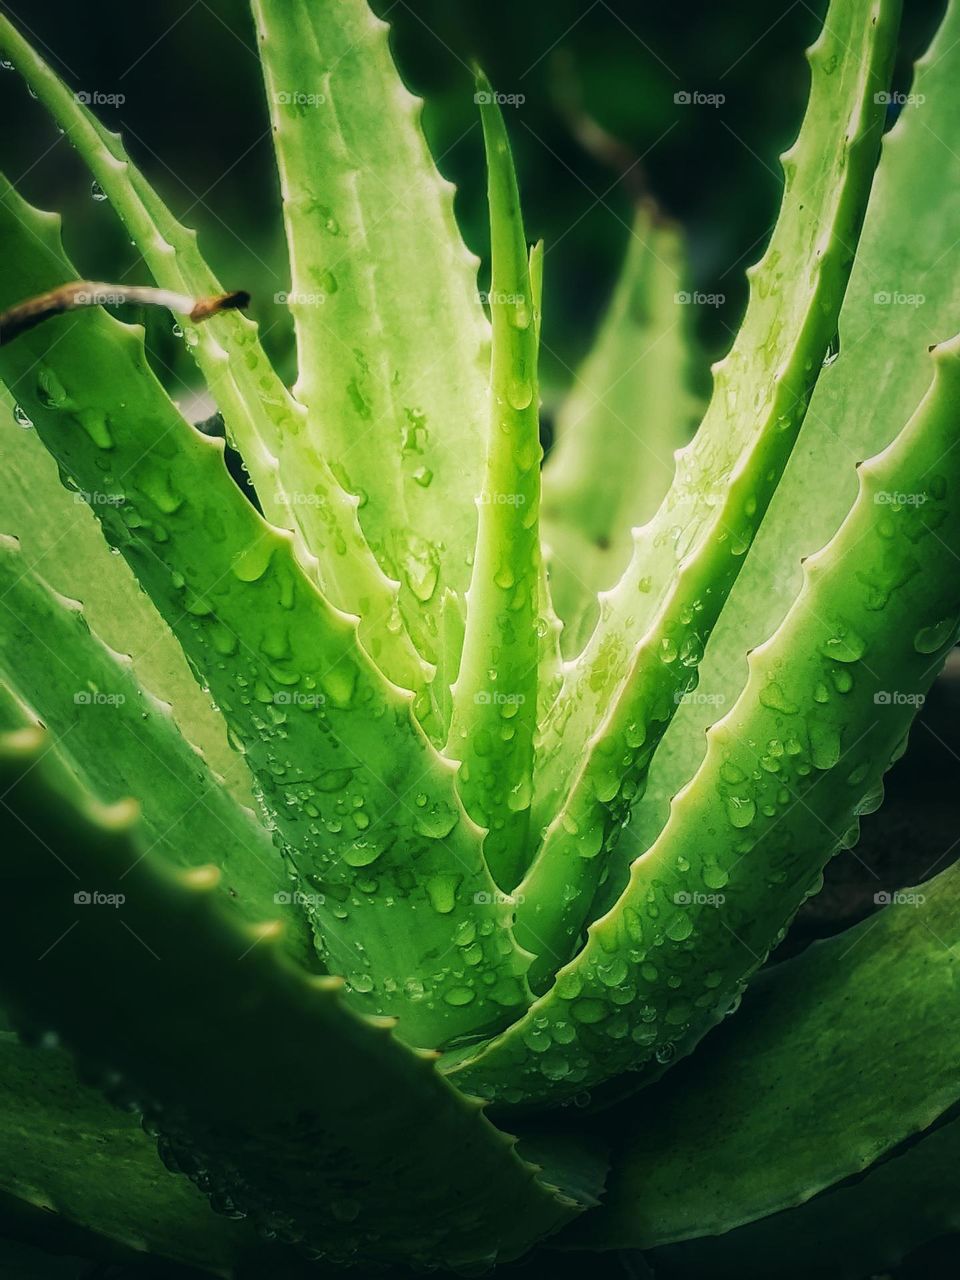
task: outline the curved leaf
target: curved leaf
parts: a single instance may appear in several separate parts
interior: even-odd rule
[[[692,1241],[656,1251],[657,1277],[698,1280],[706,1274],[719,1280],[766,1280],[772,1273],[789,1280],[807,1280],[813,1274],[829,1275],[832,1280],[857,1280],[891,1271],[914,1249],[945,1234],[960,1230],[960,1208],[955,1175],[960,1154],[960,1121],[954,1120],[926,1134],[906,1151],[868,1171],[864,1178],[829,1192],[795,1208],[715,1238]]]
[[[387,24],[374,16],[365,0],[254,0],[284,202],[299,358],[298,398],[309,408],[308,430],[316,447],[336,461],[337,475],[350,492],[364,495],[359,520],[382,565],[400,584],[401,610],[423,654],[435,660],[444,589],[465,593],[476,534],[475,499],[480,494],[490,334],[477,293],[477,262],[464,248],[453,213],[453,188],[439,176],[419,126],[420,103],[402,85],[388,47]]]
[[[516,178],[502,114],[488,82],[481,74],[477,81],[488,163],[492,256],[490,305],[492,315],[491,408],[472,577],[466,601],[464,642],[457,679],[453,686],[451,727],[445,753],[461,762],[457,784],[468,814],[488,831],[483,851],[496,882],[506,890],[513,889],[523,872],[532,793],[533,740],[536,724],[540,646],[538,631],[542,588],[539,537],[540,467],[537,303],[534,298]]]
[[[412,712],[412,695],[387,682],[357,640],[357,621],[335,609],[299,561],[293,536],[265,524],[223,466],[222,445],[194,431],[165,394],[146,363],[141,334],[96,309],[50,321],[0,348],[0,367],[69,481],[90,497],[109,541],[126,557],[225,715],[234,745],[245,751],[267,811],[288,848],[328,966],[350,978],[352,998],[374,1012],[403,1014],[403,1035],[432,1047],[484,1027],[498,1027],[528,998],[523,975],[529,958],[513,942],[511,905],[499,899],[482,857],[481,832],[464,813],[455,789],[455,766],[431,748]],[[58,391],[51,397],[37,378],[55,348]],[[0,303],[15,267],[0,261]],[[493,981],[480,984],[475,967],[482,958]],[[30,262],[27,240],[16,262]]]
[[[679,1065],[660,1085],[616,1106],[603,1123],[618,1140],[604,1205],[571,1229],[569,1239],[584,1248],[649,1248],[687,1238],[716,1235],[799,1204],[869,1167],[936,1121],[960,1099],[960,1018],[960,867],[954,866],[929,883],[891,895],[891,904],[853,928],[764,973],[749,987],[739,1012],[711,1037],[707,1051]]]
[[[20,696],[51,732],[58,754],[101,802],[110,803],[132,793],[138,796],[151,849],[177,866],[216,864],[222,872],[224,893],[243,918],[257,922],[279,902],[291,900],[290,876],[270,834],[250,810],[241,808],[182,736],[167,706],[140,685],[130,664],[104,646],[91,630],[80,606],[52,592],[37,574],[28,569],[18,545],[0,536],[0,668]],[[291,909],[285,938],[299,962],[315,968],[315,951],[302,911]]]
[[[729,1009],[744,981],[762,962],[805,897],[819,888],[821,870],[834,851],[857,838],[857,815],[877,807],[883,776],[960,628],[960,505],[957,501],[960,459],[954,445],[960,413],[960,337],[933,350],[934,382],[911,419],[889,449],[861,466],[859,498],[833,541],[806,562],[804,588],[774,636],[749,656],[749,682],[731,711],[709,730],[705,763],[673,801],[669,820],[650,850],[632,864],[628,885],[609,912],[589,926],[586,946],[526,1014],[485,1047],[450,1060],[453,1077],[469,1090],[515,1102],[567,1096],[628,1069],[640,1084],[656,1077],[678,1055],[689,1051]]]
[[[674,471],[674,452],[689,439],[696,422],[696,402],[685,386],[690,351],[684,309],[684,248],[680,233],[645,202],[635,210],[619,278],[591,348],[556,416],[556,439],[543,471],[543,535],[550,552],[550,581],[558,613],[565,620],[564,651],[572,656],[581,650],[597,620],[597,592],[611,588],[627,567],[633,545],[630,530],[652,517],[668,488]]]
[[[685,698],[653,762],[648,790],[624,834],[622,858],[617,853],[601,905],[609,905],[624,885],[629,861],[650,844],[662,826],[670,797],[691,777],[703,755],[706,729],[720,707],[732,705],[746,678],[745,654],[772,634],[799,590],[802,558],[820,548],[839,526],[857,493],[851,465],[885,447],[922,393],[928,378],[925,350],[955,330],[957,306],[951,262],[960,218],[960,153],[947,141],[960,131],[960,7],[952,0],[928,53],[917,63],[913,94],[886,138],[840,320],[840,357],[821,374],[799,439],[778,490],[708,648],[700,672],[701,697]]]
[[[339,606],[362,617],[362,641],[389,677],[403,686],[420,692],[428,674],[398,618],[396,584],[387,579],[367,545],[357,522],[357,498],[344,492],[320,452],[306,441],[306,410],[292,398],[275,373],[259,343],[256,325],[234,310],[197,325],[180,326],[223,416],[227,431],[241,453],[265,512],[277,526],[299,528],[310,551],[319,558],[320,580]],[[120,137],[106,129],[43,61],[4,16],[0,14],[0,45],[78,150],[126,226],[159,286],[190,294],[219,294],[223,289],[197,248],[196,233],[179,224],[126,154]],[[31,223],[37,216],[21,201],[13,212],[20,222]],[[427,719],[430,704],[424,699],[422,712]],[[32,295],[29,288],[10,304]],[[17,199],[5,190],[4,204]],[[69,278],[77,275],[64,259]],[[46,244],[53,257],[58,246]]]
[[[547,828],[543,844],[519,890],[518,937],[540,955],[530,972],[535,986],[549,977],[585,921],[606,859],[597,856],[613,847],[642,790],[653,754],[682,697],[694,686],[702,652],[789,457],[836,324],[873,175],[899,16],[899,0],[833,0],[820,37],[808,54],[812,72],[809,104],[798,140],[784,157],[785,187],[782,209],[764,257],[750,272],[752,293],[733,349],[714,370],[714,393],[695,440],[678,455],[676,477],[656,517],[636,535],[635,553],[621,581],[604,597],[600,620],[582,656],[567,669],[565,684],[540,737],[534,823]]]
[[[139,832],[135,806],[127,801],[108,810],[64,792],[49,765],[43,732],[29,729],[0,738],[0,780],[8,819],[0,870],[0,988],[20,1018],[53,1031],[122,1098],[136,1098],[158,1131],[164,1159],[207,1191],[223,1211],[244,1213],[279,1239],[343,1261],[352,1258],[360,1242],[368,1259],[454,1266],[515,1255],[571,1217],[580,1208],[513,1150],[514,1140],[488,1124],[477,1101],[464,1098],[436,1073],[433,1054],[411,1051],[392,1036],[392,1022],[355,1015],[342,1001],[342,980],[307,976],[286,961],[276,941],[281,925],[240,926],[226,915],[215,896],[216,868],[172,871],[151,856]],[[78,905],[77,884],[86,886],[92,902]]]

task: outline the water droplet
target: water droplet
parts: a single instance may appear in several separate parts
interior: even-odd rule
[[[16,424],[20,427],[28,430],[34,426],[33,422],[24,410],[19,404],[14,404],[13,413]]]
[[[107,196],[103,189],[98,182],[94,180],[91,185],[91,195],[95,202],[103,202],[107,200]]]

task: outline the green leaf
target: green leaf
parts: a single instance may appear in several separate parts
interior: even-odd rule
[[[161,1136],[161,1152],[169,1164],[188,1174],[226,1210],[245,1212],[258,1227],[327,1256],[349,1260],[361,1242],[368,1259],[454,1266],[515,1255],[574,1215],[580,1204],[544,1179],[512,1149],[515,1140],[488,1124],[477,1101],[466,1099],[444,1081],[432,1064],[436,1054],[411,1051],[393,1037],[390,1020],[363,1018],[344,1005],[340,979],[309,977],[288,962],[277,944],[278,925],[241,926],[227,915],[215,895],[216,868],[173,871],[150,854],[130,803],[107,809],[67,798],[49,767],[43,732],[29,729],[0,738],[0,784],[10,813],[0,866],[0,987],[18,1016],[59,1034],[67,1047],[111,1084],[115,1096],[136,1098]],[[86,886],[94,901],[76,905],[77,884]]]
[[[419,126],[420,103],[402,86],[389,51],[386,27],[361,0],[253,0],[279,164],[290,259],[299,360],[298,397],[309,409],[308,429],[315,447],[336,461],[337,474],[348,491],[362,495],[360,522],[383,567],[401,582],[401,610],[423,654],[435,660],[444,589],[465,593],[476,535],[476,499],[481,487],[489,333],[477,292],[475,259],[465,251],[453,214],[453,188],[439,176]]]
[[[569,1239],[584,1248],[649,1248],[687,1238],[716,1235],[801,1203],[865,1169],[932,1124],[960,1099],[960,1024],[955,1014],[960,970],[960,867],[916,888],[888,894],[892,904],[850,930],[761,975],[748,989],[741,1010],[711,1037],[707,1051],[679,1065],[662,1084],[616,1106],[604,1123],[617,1138],[614,1170],[602,1207],[571,1230]]]
[[[291,854],[328,966],[350,978],[353,999],[376,1012],[402,1014],[402,1034],[419,1043],[440,1045],[459,1035],[502,1025],[529,996],[523,975],[529,958],[512,940],[510,903],[499,899],[482,857],[480,831],[464,813],[456,792],[455,766],[430,747],[412,712],[412,696],[386,681],[358,642],[356,621],[333,607],[298,560],[295,538],[264,523],[223,466],[222,445],[194,431],[164,393],[146,362],[141,334],[95,309],[52,320],[0,349],[0,368],[69,482],[90,496],[108,539],[126,557],[226,717],[234,745],[245,751],[267,811]],[[16,262],[33,276],[44,259],[35,236],[20,241]],[[50,398],[37,373],[55,364],[58,392]],[[6,301],[13,264],[0,260],[0,306]],[[11,203],[0,201],[0,233],[7,231]],[[494,981],[481,985],[475,967],[482,959]]]
[[[810,1275],[829,1275],[832,1280],[863,1280],[864,1276],[887,1275],[915,1248],[960,1228],[960,1210],[956,1186],[956,1170],[960,1152],[960,1121],[955,1119],[932,1130],[901,1153],[871,1169],[861,1179],[831,1191],[795,1208],[714,1238],[706,1238],[655,1251],[657,1277],[698,1280],[707,1275],[722,1280],[766,1280],[774,1274],[787,1280],[809,1280]]]
[[[920,101],[907,104],[884,145],[840,322],[840,358],[822,372],[795,451],[708,649],[701,670],[700,688],[707,697],[690,699],[681,706],[658,751],[643,804],[638,806],[607,889],[615,897],[624,884],[628,863],[652,841],[662,825],[669,799],[694,772],[704,752],[704,730],[722,706],[733,703],[746,678],[744,655],[770,635],[799,591],[802,558],[821,547],[843,520],[857,492],[851,464],[885,447],[922,393],[928,378],[926,349],[956,329],[957,305],[952,272],[943,270],[956,242],[953,228],[960,223],[960,156],[948,140],[960,131],[960,7],[952,2],[928,53],[917,63],[912,91]]]
[[[644,523],[656,512],[674,473],[674,452],[690,439],[698,405],[686,386],[690,341],[682,292],[686,273],[684,245],[679,231],[647,204],[640,204],[635,211],[620,275],[591,348],[556,416],[556,439],[543,472],[543,535],[550,552],[550,579],[557,610],[565,622],[564,651],[573,656],[583,647],[597,619],[597,592],[611,588],[627,567],[633,545],[631,529]]]
[[[517,937],[539,956],[530,977],[536,987],[565,959],[587,916],[606,859],[597,855],[612,848],[644,787],[650,760],[681,699],[692,689],[706,642],[786,464],[835,327],[872,178],[884,112],[883,101],[896,41],[899,0],[834,0],[818,41],[808,53],[812,71],[809,105],[798,140],[784,157],[785,189],[780,215],[764,257],[750,272],[751,290],[746,315],[731,352],[714,370],[714,392],[695,440],[678,454],[676,477],[656,517],[637,534],[633,559],[618,585],[603,597],[600,621],[585,651],[571,667],[538,744],[534,827],[547,829],[542,845],[522,885]]]
[[[230,437],[240,451],[266,515],[279,526],[299,529],[310,551],[318,557],[320,581],[338,606],[362,617],[360,638],[388,677],[404,687],[420,692],[429,675],[399,620],[396,584],[388,580],[370,551],[357,522],[357,498],[344,492],[321,453],[306,437],[306,409],[290,396],[260,347],[256,325],[234,310],[197,325],[180,325],[220,410]],[[196,233],[179,224],[126,154],[120,135],[109,132],[58,78],[4,16],[0,14],[0,46],[72,142],[125,225],[159,286],[190,294],[209,295],[223,290],[197,248]],[[35,219],[26,205],[13,210],[27,226]],[[3,183],[3,203],[17,202]],[[421,712],[429,724],[429,704],[424,700]]]
[[[472,578],[466,601],[465,635],[458,676],[452,690],[453,708],[446,754],[462,762],[457,781],[466,811],[488,831],[483,850],[495,880],[505,890],[513,889],[523,872],[532,792],[533,745],[537,708],[541,592],[539,534],[540,467],[538,363],[538,325],[516,177],[502,114],[487,80],[478,74],[477,85],[487,155],[492,252],[490,303],[493,325],[490,417]]]
[[[960,413],[960,337],[933,350],[934,382],[913,416],[890,448],[860,467],[860,496],[834,540],[804,565],[804,588],[774,636],[750,655],[748,685],[727,715],[709,729],[706,759],[689,784],[674,798],[669,819],[652,847],[632,864],[628,885],[610,911],[589,926],[586,946],[559,974],[551,989],[500,1037],[450,1063],[454,1080],[473,1092],[517,1102],[570,1095],[628,1069],[639,1084],[655,1077],[677,1056],[688,1052],[735,1001],[743,982],[762,962],[805,897],[819,888],[822,867],[839,846],[856,842],[858,815],[876,808],[882,793],[882,776],[960,629],[960,503],[960,458],[954,446]]]
[[[251,1228],[214,1213],[202,1193],[186,1178],[173,1176],[158,1159],[155,1142],[145,1133],[137,1116],[110,1106],[97,1091],[79,1081],[66,1054],[54,1048],[25,1048],[10,1031],[0,1031],[0,1190],[4,1195],[4,1208],[34,1208],[45,1220],[43,1242],[48,1246],[61,1230],[84,1228],[100,1237],[98,1254],[152,1254],[226,1275],[239,1255],[262,1248]]]
[[[173,635],[147,596],[141,591],[124,559],[111,553],[89,504],[62,486],[55,463],[32,429],[21,427],[14,400],[0,382],[0,430],[4,467],[4,484],[0,493],[0,533],[17,536],[26,567],[40,572],[53,589],[83,601],[85,613],[95,630],[113,649],[129,655],[138,676],[157,696],[171,705],[175,719],[187,738],[195,744],[241,805],[252,805],[251,777],[244,760],[228,746],[225,722],[199,687]],[[39,376],[52,388],[47,369]]]
[[[136,678],[131,664],[109,650],[92,631],[79,605],[55,594],[26,564],[17,544],[0,536],[0,666],[6,679],[50,731],[58,753],[101,803],[111,803],[133,793],[139,800],[152,850],[177,866],[216,864],[223,874],[223,890],[242,917],[253,923],[273,912],[278,901],[291,904],[285,939],[298,961],[314,968],[315,953],[303,913],[292,905],[290,876],[270,834],[251,811],[240,807],[180,732],[168,706],[148,692]]]

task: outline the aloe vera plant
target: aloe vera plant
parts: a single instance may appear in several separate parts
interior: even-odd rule
[[[388,46],[388,29],[361,0],[252,0],[280,175],[298,374],[288,389],[198,247],[123,147],[3,16],[0,49],[71,142],[142,255],[159,293],[86,284],[62,245],[59,223],[0,177],[0,380],[7,482],[0,509],[0,770],[5,831],[0,902],[0,1207],[5,1231],[108,1260],[151,1254],[219,1275],[310,1276],[343,1264],[475,1271],[549,1249],[640,1250],[667,1275],[866,1274],[956,1225],[957,1202],[943,1187],[956,1156],[958,872],[950,868],[856,927],[783,963],[765,964],[837,850],[852,845],[960,628],[960,346],[949,265],[960,206],[960,159],[939,140],[959,119],[960,9],[954,2],[916,74],[916,100],[938,103],[935,127],[911,105],[881,144],[899,17],[898,0],[833,0],[810,58],[809,104],[795,145],[784,155],[783,205],[698,430],[687,444],[686,338],[673,310],[684,276],[682,237],[647,202],[638,207],[622,276],[543,464],[538,367],[548,246],[528,244],[504,116],[483,73],[475,81],[487,162],[492,268],[486,295]],[[256,502],[227,473],[222,443],[194,429],[150,365],[141,331],[94,303],[132,297],[170,306],[248,474]],[[898,295],[924,296],[923,309],[883,305]]]

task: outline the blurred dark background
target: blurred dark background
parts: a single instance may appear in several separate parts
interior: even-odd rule
[[[517,159],[530,238],[546,238],[544,383],[548,405],[582,355],[622,254],[630,220],[631,199],[616,173],[580,148],[559,102],[578,95],[585,110],[639,157],[648,187],[690,234],[692,288],[725,297],[721,307],[699,307],[696,319],[706,364],[725,349],[745,300],[743,269],[758,257],[776,211],[780,185],[778,155],[796,136],[809,82],[802,50],[816,38],[825,0],[741,0],[736,6],[701,0],[656,5],[622,0],[375,0],[373,6],[392,23],[395,52],[408,84],[426,99],[425,126],[443,172],[459,186],[458,211],[466,240],[482,256],[486,248],[483,156],[468,63],[479,60],[499,92],[524,96],[523,104],[505,108]],[[132,153],[184,221],[201,229],[201,243],[227,287],[251,289],[268,345],[288,379],[293,377],[291,332],[272,296],[288,284],[268,123],[248,6],[240,0],[162,0],[134,5],[118,0],[79,5],[73,0],[5,0],[0,6],[22,24],[75,90],[124,97],[118,105],[98,108],[110,127],[122,130]],[[64,212],[67,245],[83,273],[111,279],[130,269],[136,258],[107,204],[93,200],[84,168],[13,74],[0,74],[0,111],[5,124],[4,165],[29,199]],[[904,90],[944,7],[944,0],[906,0],[896,87]],[[174,382],[197,383],[193,367],[161,316],[150,315],[151,345]],[[719,106],[677,104],[675,93],[723,95]],[[149,279],[141,267],[124,279]]]

